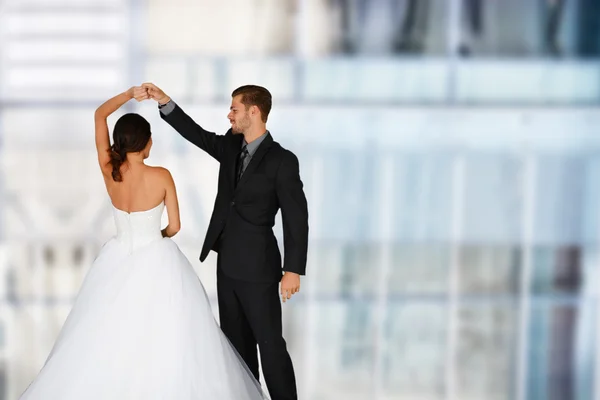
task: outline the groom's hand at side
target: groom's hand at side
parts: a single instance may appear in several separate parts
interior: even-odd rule
[[[286,271],[283,276],[281,282],[281,291],[282,301],[285,302],[292,297],[295,293],[299,292],[300,288],[300,275],[296,273]]]

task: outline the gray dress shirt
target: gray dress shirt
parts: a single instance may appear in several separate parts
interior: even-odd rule
[[[260,136],[250,143],[247,143],[245,139],[243,140],[242,145],[242,149],[246,144],[249,155],[244,159],[244,163],[242,171],[242,175],[250,162],[257,149],[265,138],[266,138],[266,136],[270,134],[268,130],[265,133]]]

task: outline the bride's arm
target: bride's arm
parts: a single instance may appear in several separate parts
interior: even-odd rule
[[[168,226],[161,231],[163,237],[173,237],[180,229],[180,216],[177,195],[175,185],[172,176],[168,170],[163,168],[162,170],[165,187],[165,205],[167,209],[168,219]]]
[[[110,176],[110,142],[107,122],[107,118],[124,104],[133,98],[139,101],[149,98],[147,91],[141,87],[131,87],[130,89],[108,100],[98,107],[94,114],[95,126],[95,140],[98,157],[98,161],[103,172]]]

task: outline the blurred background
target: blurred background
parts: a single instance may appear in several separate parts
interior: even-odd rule
[[[600,1],[592,0],[5,0],[0,1],[0,400],[16,400],[42,366],[88,270],[102,244],[115,233],[110,203],[97,165],[93,134],[93,110],[106,99],[146,80],[158,85],[207,129],[225,133],[231,91],[241,84],[266,85],[275,98],[268,126],[277,141],[298,155],[310,211],[310,245],[308,267],[302,292],[284,305],[284,332],[295,365],[301,400],[365,399],[382,400],[600,400],[600,130]],[[183,225],[175,240],[189,257],[208,291],[216,317],[215,254],[202,264],[197,261],[216,192],[218,164],[160,120],[155,103],[130,103],[108,122],[111,127],[122,112],[138,111],[152,122],[155,143],[149,163],[169,167],[178,186]],[[281,218],[275,230],[281,243]]]

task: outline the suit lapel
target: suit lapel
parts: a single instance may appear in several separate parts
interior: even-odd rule
[[[237,185],[236,190],[243,186],[250,176],[255,170],[258,165],[271,146],[273,142],[272,136],[269,133],[264,139],[255,152],[251,159],[251,160]]]
[[[227,164],[229,167],[229,178],[231,187],[235,190],[235,184],[237,168],[237,161],[239,157],[241,151],[241,147],[243,138],[243,135],[239,134],[240,135],[235,135],[235,140],[232,141],[232,150],[228,157]]]

